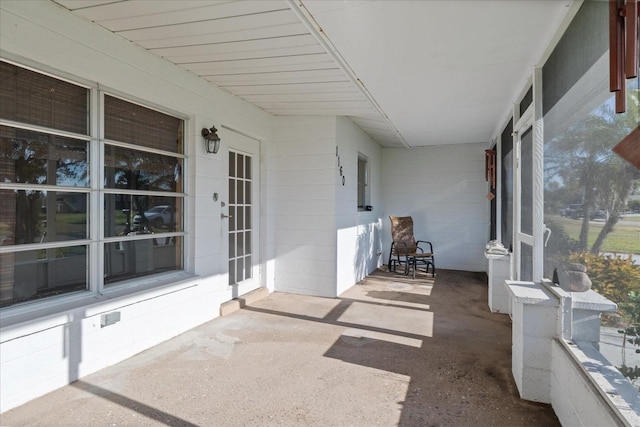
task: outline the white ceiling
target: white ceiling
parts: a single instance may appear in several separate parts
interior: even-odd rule
[[[507,118],[509,108],[526,85],[534,67],[538,64],[569,10],[573,0],[296,0],[189,0],[175,1],[55,0],[58,4],[111,31],[275,115],[345,115],[384,147],[437,145],[459,143],[488,142]]]

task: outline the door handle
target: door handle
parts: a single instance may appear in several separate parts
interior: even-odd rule
[[[543,235],[547,233],[548,233],[546,238],[544,242],[544,247],[547,247],[547,245],[552,233],[552,230],[547,227],[545,223],[544,225],[543,223],[544,227]]]
[[[232,218],[232,215],[226,215],[221,213],[221,218]]]

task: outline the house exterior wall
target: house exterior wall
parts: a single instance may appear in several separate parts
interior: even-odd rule
[[[187,192],[185,229],[189,232],[189,244],[184,253],[186,271],[150,288],[142,283],[105,295],[78,296],[65,299],[64,305],[46,301],[3,311],[0,315],[0,411],[4,411],[135,354],[218,316],[220,304],[234,297],[232,290],[227,284],[226,262],[221,255],[221,205],[213,201],[212,196],[226,185],[221,156],[204,153],[200,129],[215,124],[223,141],[232,135],[220,124],[256,136],[262,146],[270,144],[273,116],[217,89],[198,78],[98,27],[65,11],[51,2],[0,2],[0,46],[3,57],[50,72],[57,76],[99,83],[100,87],[131,100],[172,111],[186,118]],[[262,285],[273,289],[273,237],[266,230],[273,219],[273,205],[265,205],[266,215],[261,219],[264,235],[261,243],[263,252]],[[269,179],[274,172],[270,149],[264,148],[262,173]],[[120,322],[102,328],[102,315],[115,312],[120,314]],[[268,197],[273,188],[265,179],[260,198]]]
[[[331,297],[335,297],[336,245],[335,222],[335,117],[277,117],[275,127],[276,186],[275,253],[275,290],[280,291]]]
[[[337,233],[337,296],[354,284],[360,281],[382,264],[381,222],[380,214],[383,208],[381,188],[382,184],[382,149],[350,121],[344,118],[337,118],[337,143],[339,160],[345,180],[343,185],[338,166],[336,188],[336,209],[335,213]],[[357,210],[358,159],[359,154],[367,159],[368,169],[368,197],[366,204],[372,206],[372,211]]]
[[[412,216],[414,220],[414,232],[416,239],[432,241],[434,247],[436,268],[472,271],[486,271],[486,260],[483,254],[489,235],[489,202],[486,197],[488,191],[484,176],[484,150],[488,144],[462,144],[458,145],[434,146],[409,149],[383,149],[383,172],[382,197],[385,203],[382,225],[382,237],[385,264],[388,259],[391,242],[389,216]]]
[[[379,266],[380,238],[380,219],[375,211],[357,211],[357,163],[359,154],[367,157],[371,174],[370,202],[381,210],[381,147],[345,118],[325,117],[277,117],[274,133],[274,144],[276,169],[275,272],[275,290],[330,297],[335,297]]]

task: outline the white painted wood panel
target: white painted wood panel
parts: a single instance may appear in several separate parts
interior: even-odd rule
[[[238,1],[234,2],[222,1],[182,1],[162,1],[154,2],[153,8],[154,12],[149,15],[149,7],[145,1],[127,1],[122,6],[114,3],[87,9],[79,12],[85,17],[99,23],[104,23],[108,21],[110,28],[115,31],[123,31],[133,29],[165,26],[180,23],[198,22],[208,18],[218,20],[240,16],[289,9],[280,1],[273,1],[263,0],[255,2]],[[74,6],[73,2],[64,2],[68,6]]]
[[[294,52],[285,50],[288,48],[306,47],[306,50],[300,50],[298,54],[319,54],[324,53],[318,46],[313,37],[309,35],[293,35],[274,39],[239,40],[231,42],[184,46],[154,49],[153,53],[158,55],[180,63],[193,62],[195,58],[203,57],[210,54],[209,60],[214,60],[248,58],[262,58],[279,55],[283,52]],[[222,57],[217,56],[224,54],[234,54],[234,56]]]
[[[336,92],[353,93],[352,85],[346,81],[339,81],[337,82],[321,82],[310,84],[286,84],[270,86],[269,85],[257,86],[242,86],[226,85],[225,89],[244,97],[248,95],[257,94],[263,95],[276,94],[309,94],[331,92]]]
[[[290,10],[283,10],[272,12],[226,18],[227,19],[217,20],[215,26],[207,20],[202,20],[197,22],[162,26],[158,27],[119,31],[118,34],[133,41],[150,40],[158,40],[166,38],[177,37],[187,34],[195,35],[200,34],[222,33],[252,28],[257,28],[281,25],[299,23],[298,19],[292,14]]]
[[[325,296],[336,296],[335,279],[336,250],[335,211],[335,118],[325,117],[307,117],[293,118],[277,118],[275,127],[276,175],[276,214],[275,225],[276,233],[275,290]]]
[[[329,69],[327,70],[319,70],[299,71],[271,73],[249,74],[243,74],[212,76],[202,75],[206,79],[222,86],[228,85],[249,84],[255,85],[266,84],[314,83],[326,81],[345,81],[344,73],[337,69]]]
[[[151,50],[172,47],[235,42],[243,40],[248,40],[276,38],[294,36],[307,34],[309,32],[303,24],[297,22],[295,23],[256,28],[238,29],[231,32],[223,33],[191,34],[182,34],[178,36],[154,40],[150,40],[138,41],[137,43],[146,48]]]

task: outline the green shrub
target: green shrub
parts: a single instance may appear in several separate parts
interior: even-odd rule
[[[570,261],[583,264],[587,267],[587,272],[592,282],[592,289],[616,303],[620,305],[631,302],[630,293],[634,291],[640,291],[640,266],[636,265],[631,256],[625,257],[617,255],[597,255],[587,252],[570,254]]]

